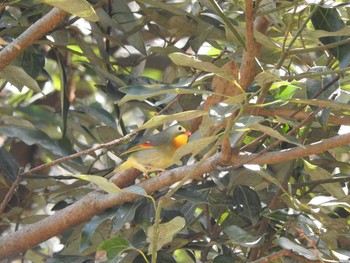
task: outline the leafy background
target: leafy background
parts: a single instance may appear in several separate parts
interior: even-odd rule
[[[307,1],[261,1],[253,6],[251,1],[154,1],[150,0],[72,1],[36,1],[6,1],[1,5],[0,44],[5,47],[46,16],[53,6],[69,13],[63,22],[37,39],[0,72],[1,95],[0,106],[1,122],[0,195],[1,205],[0,244],[4,246],[17,246],[4,241],[10,236],[19,243],[29,238],[20,231],[25,226],[29,229],[52,214],[72,210],[94,193],[97,186],[107,192],[107,196],[137,196],[114,205],[91,205],[84,213],[91,215],[58,233],[50,234],[50,229],[44,227],[41,234],[56,237],[39,239],[38,245],[18,249],[7,261],[18,259],[35,262],[237,262],[241,261],[272,262],[347,261],[350,256],[348,184],[349,180],[348,141],[325,150],[302,155],[293,152],[287,161],[268,159],[270,153],[299,148],[331,138],[341,138],[350,124],[348,103],[349,99],[349,6],[346,1],[328,1],[324,4]],[[194,133],[190,142],[178,155],[186,166],[194,162],[205,163],[210,155],[220,151],[226,159],[193,180],[183,174],[181,184],[169,191],[162,183],[163,177],[130,177],[125,184],[116,186],[105,179],[121,160],[120,154],[128,147],[131,131],[145,132],[143,128],[159,128],[175,120],[180,121]],[[151,196],[138,185],[123,191],[119,188],[148,180],[160,183]],[[249,162],[248,153],[267,157],[267,161],[244,165]],[[255,28],[255,42],[248,33],[254,18],[255,24],[266,28]],[[84,153],[95,146],[108,143],[119,138],[117,143]],[[78,155],[51,166],[52,161],[73,154]],[[43,163],[44,167],[30,173],[22,173]],[[231,161],[237,151],[242,154],[236,163]],[[10,201],[4,197],[16,188]],[[228,147],[235,150],[227,154]],[[5,56],[4,47],[0,56]]]

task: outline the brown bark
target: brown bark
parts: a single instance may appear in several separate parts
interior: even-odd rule
[[[39,20],[32,25],[24,32],[17,38],[0,51],[0,71],[8,65],[29,46],[33,44],[37,40],[41,38],[46,34],[51,31],[61,23],[63,22],[66,17],[69,14],[57,8],[53,8],[53,9]]]

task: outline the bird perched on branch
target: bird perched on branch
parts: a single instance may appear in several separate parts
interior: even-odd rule
[[[139,170],[143,172],[148,172],[158,170],[162,170],[174,164],[173,158],[176,150],[188,142],[188,139],[192,132],[187,131],[183,126],[179,125],[174,125],[162,131],[147,138],[137,145],[131,148],[122,154],[123,155],[131,153],[126,161],[116,168],[115,172],[119,172],[127,169],[134,168]]]

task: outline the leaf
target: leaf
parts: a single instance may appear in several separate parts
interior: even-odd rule
[[[293,137],[286,135],[284,135],[273,129],[269,127],[259,124],[254,124],[250,125],[249,129],[257,130],[262,132],[268,135],[276,138],[282,141],[285,141],[289,143],[294,144],[303,148],[305,148],[305,146],[298,141],[298,140]]]
[[[96,259],[98,259],[97,263],[98,262],[102,262],[108,260],[112,260],[123,253],[125,251],[129,249],[134,249],[134,248],[131,243],[127,240],[122,238],[116,237],[117,238],[112,238],[108,239],[102,243],[101,243],[97,249]]]
[[[261,216],[274,220],[284,222],[290,221],[293,218],[295,218],[300,215],[300,211],[297,211],[291,208],[286,208],[282,209],[278,209],[273,211],[267,210],[263,211],[261,214]]]
[[[322,30],[331,32],[335,32],[345,28],[345,24],[336,8],[325,8],[320,6],[316,6],[313,8],[317,8],[311,19],[312,23],[316,30]],[[329,49],[329,51],[335,58],[339,60],[339,64],[340,68],[344,68],[348,66],[350,59],[350,55],[348,51],[350,47],[350,43],[345,43],[347,44],[340,45]],[[342,40],[349,39],[344,36],[340,36],[334,35],[336,36],[331,36],[321,37],[320,40],[324,45],[331,44],[338,42]]]
[[[213,73],[220,77],[229,81],[231,81],[235,82],[235,79],[233,75],[220,68],[213,64],[209,62],[204,62],[194,58],[194,57],[186,55],[182,53],[171,53],[173,54],[169,54],[169,58],[177,65],[182,66],[186,66],[194,68],[208,72]]]
[[[313,165],[305,160],[304,161],[304,169],[307,174],[309,174],[313,181],[314,180],[332,179],[334,178],[332,174],[322,168],[318,166]],[[339,198],[339,199],[345,197],[345,194],[340,184],[338,183],[328,183],[326,184],[322,184],[321,186],[330,194],[334,197]]]
[[[175,193],[173,196],[175,198],[181,200],[185,200],[190,202],[194,204],[203,204],[201,203],[210,204],[208,196],[209,191],[198,191],[190,187],[188,188],[181,188],[177,191]]]
[[[263,241],[264,240],[262,236],[260,237],[253,236],[239,227],[235,225],[231,225],[229,226],[224,228],[223,231],[225,234],[229,236],[230,240],[242,246],[247,247],[256,247],[260,245]]]
[[[62,138],[64,138],[67,130],[68,113],[70,104],[70,102],[68,98],[68,85],[67,78],[66,69],[62,63],[61,62],[61,57],[58,52],[55,52],[56,54],[60,81],[60,100],[61,108],[62,128]]]
[[[313,25],[316,30],[322,30],[331,32],[335,32],[345,27],[345,24],[336,8],[324,8],[320,6],[314,6],[316,10],[311,19]],[[340,45],[329,49],[330,53],[337,59],[339,60],[339,64],[340,68],[344,68],[348,66],[350,59],[350,54],[348,51],[350,47],[350,43],[345,43],[347,44]],[[335,43],[348,38],[344,37],[338,36],[328,36],[326,37],[321,37],[320,40],[324,45]]]
[[[323,108],[327,108],[327,107],[335,109],[343,110],[348,111],[350,110],[350,108],[349,104],[337,102],[329,100],[319,100],[311,99],[313,100],[301,99],[290,99],[289,102],[293,102],[293,103],[309,105],[317,106]]]
[[[134,185],[126,188],[123,188],[122,191],[126,193],[130,193],[140,195],[146,197],[148,196],[147,192],[141,187]]]
[[[117,231],[121,229],[126,223],[130,222],[134,219],[136,210],[141,204],[142,203],[127,203],[118,207],[118,209],[113,219],[113,231]]]
[[[100,20],[99,19],[95,12],[93,8],[87,1],[83,0],[73,0],[75,1],[67,0],[39,0],[39,2],[53,6],[54,6],[65,11],[69,13],[85,19],[92,22],[96,22]]]
[[[157,245],[157,251],[161,249],[164,245],[172,241],[174,236],[185,226],[185,219],[182,217],[177,216],[168,222],[161,224],[159,224],[158,233],[158,239],[156,240],[157,244],[153,244],[154,238],[154,225],[150,226],[147,230],[147,237],[146,241],[151,244],[150,245],[148,249],[148,255],[149,253],[150,255],[153,250],[153,246]]]
[[[87,115],[92,116],[93,116],[102,123],[110,127],[117,129],[117,125],[115,120],[113,116],[106,110],[102,108],[101,107],[100,105],[92,104],[92,105],[80,107],[77,109],[86,113]]]
[[[25,71],[27,73],[34,79],[38,77],[40,73],[43,69],[45,65],[45,58],[43,54],[40,54],[35,51],[34,52],[34,48],[27,48],[18,58],[19,61],[20,59],[20,65]]]
[[[109,209],[111,210],[108,210],[102,214],[94,216],[83,228],[81,234],[80,247],[80,251],[84,251],[86,249],[91,246],[91,239],[95,233],[97,228],[104,222],[107,220],[111,220],[115,215],[117,210],[113,209]]]
[[[66,156],[74,153],[69,142],[63,140],[57,142],[53,140],[45,133],[41,131],[22,126],[8,125],[0,125],[0,133],[4,134],[9,137],[13,138],[13,137],[21,139],[25,144],[30,145],[36,144],[41,146],[49,151],[53,154],[60,156]],[[74,159],[74,161],[80,164],[82,164],[76,160],[81,160],[79,159]]]
[[[250,220],[254,226],[259,220],[261,208],[261,202],[259,197],[255,191],[251,188],[245,185],[238,185],[234,190],[232,194],[232,206],[234,210],[235,211],[240,215]]]
[[[318,260],[319,258],[315,256],[315,252],[305,248],[299,245],[284,237],[280,237],[273,241],[275,243],[282,247],[282,248],[290,250],[310,260]]]
[[[0,77],[5,79],[13,85],[20,91],[21,91],[24,86],[25,86],[32,90],[36,92],[41,92],[41,90],[39,86],[35,80],[30,76],[20,67],[18,67],[13,65],[9,65],[0,71]]]
[[[325,75],[319,76],[315,78],[308,78],[306,81],[306,85],[307,95],[308,99],[313,99],[324,88],[336,78],[336,74],[327,74],[326,72],[330,70],[332,70],[327,67],[323,66],[316,66],[318,67],[313,67],[309,69],[309,72],[316,73],[320,73],[325,72]],[[324,100],[329,98],[333,93],[339,89],[339,81],[337,81],[320,94],[316,99],[319,99]]]
[[[151,97],[170,94],[213,94],[213,92],[194,88],[186,87],[180,84],[173,85],[155,84],[145,85],[136,85],[123,87],[118,90],[128,95],[120,99],[119,106],[129,101],[134,100],[143,101]]]
[[[218,135],[213,135],[215,136],[206,137],[191,141],[177,149],[173,157],[174,163],[179,163],[181,158],[187,154],[191,154],[191,156],[195,156],[199,154],[202,151],[209,146],[218,139]]]
[[[138,26],[136,20],[137,22],[137,20],[130,8],[127,2],[122,0],[113,0],[112,4],[114,11],[113,19],[115,19],[118,23],[124,30],[124,33],[128,36],[127,39],[128,43],[140,52],[141,54],[146,55],[147,53],[144,41],[142,35],[141,35],[139,30],[138,29],[135,33],[135,28]],[[130,35],[129,32],[134,32]]]
[[[0,149],[0,169],[4,175],[10,179],[11,181],[15,181],[18,175],[19,171],[19,164],[15,158],[8,152],[6,150],[4,146],[3,145]]]
[[[245,131],[249,129],[249,128],[252,124],[256,124],[264,120],[264,118],[259,116],[251,116],[244,115],[240,117],[234,125],[234,126],[231,133],[230,131],[230,137],[231,147],[235,147],[243,135]]]
[[[225,102],[221,102],[212,106],[209,111],[209,116],[212,118],[214,125],[217,125],[221,123],[227,118],[229,117],[235,112],[239,109],[242,108],[242,104],[237,103],[233,104],[226,104]]]
[[[99,176],[91,175],[70,175],[78,179],[88,181],[96,185],[101,189],[108,193],[112,194],[116,194],[121,192],[122,190],[114,184],[107,179],[103,177]]]
[[[159,126],[169,122],[176,121],[180,122],[183,121],[194,119],[205,115],[208,114],[206,111],[196,110],[189,110],[191,111],[187,111],[174,114],[170,115],[159,115],[155,116],[148,121],[136,130],[140,130],[147,129]]]

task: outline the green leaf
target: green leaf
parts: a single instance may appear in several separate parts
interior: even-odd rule
[[[117,237],[115,238],[111,238],[101,243],[97,249],[97,253],[96,258],[98,258],[100,262],[108,260],[112,260],[123,253],[125,251],[129,249],[134,249],[134,248],[131,243],[127,240],[122,238]]]
[[[261,237],[257,237],[250,234],[244,230],[239,227],[234,225],[230,225],[230,226],[224,228],[223,231],[226,235],[228,235],[231,241],[245,247],[255,247],[260,245],[263,241],[264,240],[262,236]]]
[[[174,114],[170,115],[159,115],[155,116],[148,121],[136,130],[140,130],[147,129],[159,126],[164,124],[165,123],[169,123],[173,121],[177,121],[179,122],[193,119],[209,114],[205,111],[197,110],[189,110],[191,111],[187,111]]]
[[[180,163],[180,159],[184,156],[188,154],[191,154],[191,156],[195,156],[209,146],[218,139],[218,135],[213,135],[215,136],[206,137],[191,141],[177,149],[173,157],[174,163]]]
[[[203,204],[201,203],[210,204],[208,196],[209,191],[198,191],[189,187],[187,188],[181,188],[172,196],[177,199],[184,200],[188,201],[194,204]]]
[[[141,187],[134,185],[126,188],[123,188],[122,191],[126,193],[130,193],[140,195],[146,197],[148,196],[147,192]]]
[[[185,87],[180,84],[171,85],[157,84],[152,84],[148,85],[136,85],[123,87],[118,90],[128,95],[120,99],[119,106],[129,101],[134,100],[143,101],[149,98],[162,95],[173,94],[213,94],[213,92],[190,87]]]
[[[66,156],[74,153],[69,144],[68,146],[66,141],[61,141],[57,142],[53,140],[45,133],[41,131],[22,126],[8,125],[0,125],[0,133],[4,134],[9,137],[14,138],[12,137],[18,138],[28,145],[36,144],[41,146],[49,151],[53,154],[60,156]],[[73,160],[79,160],[78,158]]]
[[[290,221],[292,218],[296,218],[300,215],[300,211],[297,211],[291,208],[285,208],[283,209],[278,209],[273,211],[267,210],[263,211],[261,214],[261,216],[266,217],[273,220],[284,222]]]
[[[315,256],[315,251],[310,250],[303,247],[299,245],[284,237],[281,237],[273,241],[274,243],[279,245],[280,246],[285,249],[291,250],[296,253],[310,260],[318,260],[319,258]]]
[[[15,158],[8,152],[6,150],[3,145],[0,149],[0,169],[1,173],[5,175],[7,177],[12,181],[15,181],[18,175],[19,171],[19,164]]]
[[[118,207],[118,209],[113,219],[113,231],[117,231],[121,229],[126,223],[130,222],[134,219],[136,210],[141,204],[142,203],[127,203]]]
[[[36,79],[39,75],[43,69],[45,65],[45,58],[43,54],[40,54],[35,51],[34,48],[29,47],[29,48],[24,51],[16,60],[20,60],[20,66],[34,79]]]
[[[305,160],[304,161],[304,168],[306,173],[309,174],[313,181],[314,180],[332,179],[334,178],[332,174],[322,168],[318,166],[313,165]],[[345,197],[345,194],[340,184],[341,183],[328,183],[326,184],[322,184],[321,186],[330,194],[334,197],[339,198],[339,199]]]
[[[173,54],[169,54],[169,58],[177,65],[182,66],[186,66],[212,73],[213,73],[220,77],[229,81],[231,81],[235,82],[235,80],[232,74],[230,74],[226,71],[209,62],[204,62],[193,57],[194,56],[189,56],[182,53],[171,53]]]
[[[62,124],[62,138],[64,138],[66,133],[67,128],[68,114],[70,103],[69,99],[68,98],[68,85],[67,78],[66,69],[62,63],[61,62],[61,57],[58,52],[55,52],[56,54],[60,81],[60,100]]]
[[[8,65],[1,71],[0,72],[0,77],[7,80],[9,82],[13,85],[20,91],[21,91],[24,86],[25,86],[32,90],[36,92],[41,92],[41,90],[39,86],[35,80],[30,76],[20,67],[19,67],[12,65]]]
[[[300,99],[290,99],[289,102],[293,102],[293,103],[309,105],[317,106],[323,108],[327,108],[327,107],[335,109],[343,110],[348,111],[350,110],[350,108],[349,104],[337,102],[330,100],[318,100],[312,99],[314,100]]]
[[[306,85],[307,95],[308,99],[312,99],[324,88],[336,78],[336,74],[327,74],[327,71],[332,70],[327,67],[323,66],[319,66],[317,67],[313,67],[309,69],[309,72],[316,73],[320,73],[325,72],[325,75],[319,76],[315,78],[308,78],[306,81]],[[319,95],[316,99],[319,99],[324,100],[329,98],[331,94],[333,94],[339,87],[339,81],[338,81],[334,83]]]
[[[111,210],[108,210],[102,214],[94,216],[83,228],[81,232],[80,249],[80,251],[83,251],[92,245],[91,239],[95,233],[97,228],[104,222],[107,220],[111,220],[115,215],[117,210],[113,209],[109,209]]]
[[[232,194],[232,205],[235,211],[240,215],[250,220],[254,226],[260,219],[261,206],[261,202],[259,197],[255,191],[251,188],[245,185],[238,185],[234,190]]]
[[[276,138],[282,141],[288,142],[289,143],[294,144],[303,148],[305,148],[305,146],[298,141],[298,140],[293,137],[286,135],[284,135],[273,129],[269,127],[259,124],[254,124],[250,125],[249,129],[257,130],[262,132],[268,135]]]
[[[39,2],[53,6],[54,6],[65,11],[69,13],[85,19],[92,22],[96,22],[100,20],[99,19],[95,12],[93,8],[87,1],[83,0],[73,0],[75,1],[67,0],[39,0]]]
[[[100,105],[93,104],[85,107],[83,106],[76,109],[83,111],[88,115],[93,116],[102,123],[110,127],[117,129],[116,121],[115,120],[113,116],[106,110],[100,107]]]
[[[159,224],[158,233],[158,239],[156,240],[157,244],[154,244],[154,235],[153,237],[154,231],[154,225],[149,227],[147,230],[147,237],[146,241],[151,244],[150,245],[148,249],[148,254],[151,254],[155,245],[157,246],[157,251],[161,249],[163,246],[172,241],[174,236],[185,226],[185,219],[182,217],[177,216],[168,222],[161,224]]]
[[[108,193],[113,194],[120,193],[122,190],[114,184],[107,179],[103,177],[99,176],[91,175],[70,175],[78,179],[88,181],[96,185],[101,189]]]
[[[322,30],[326,31],[333,32],[337,31],[345,27],[345,23],[344,23],[340,14],[336,8],[324,8],[320,6],[314,6],[317,10],[313,15],[311,20],[313,25],[316,30]],[[348,52],[350,47],[350,43],[345,43],[347,44],[340,45],[329,49],[330,53],[339,61],[340,68],[344,68],[348,66],[350,59],[350,53]],[[328,36],[326,37],[321,37],[320,40],[324,45],[335,43],[340,41],[346,39],[346,37],[336,36]]]
[[[124,33],[128,36],[127,39],[128,43],[140,52],[141,54],[146,55],[147,53],[144,41],[142,35],[141,35],[139,30],[138,29],[135,33],[135,27],[137,27],[137,19],[134,15],[129,6],[127,2],[122,0],[113,0],[112,4],[114,11],[113,19],[117,21],[120,26],[124,29]],[[134,32],[130,35],[129,32]]]

